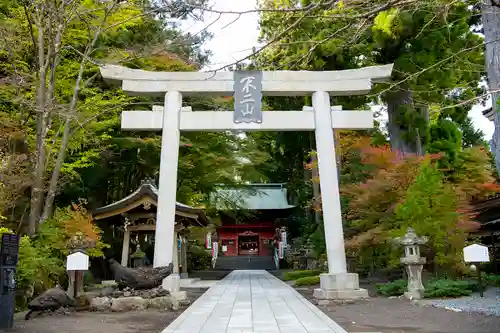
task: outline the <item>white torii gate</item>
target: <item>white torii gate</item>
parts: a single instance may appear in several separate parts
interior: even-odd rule
[[[182,107],[182,95],[205,94],[226,96],[234,93],[233,72],[153,72],[112,65],[101,66],[101,74],[108,82],[120,84],[125,92],[135,95],[165,96],[164,108],[155,108],[151,111],[123,111],[121,129],[137,131],[162,131],[161,155],[155,243],[154,266],[167,266],[173,259],[173,242],[180,131],[315,131],[316,145],[322,202],[322,206],[328,262],[328,273],[320,275],[321,288],[314,291],[317,298],[353,298],[368,297],[367,291],[359,288],[358,274],[347,272],[344,242],[333,129],[365,129],[373,127],[373,113],[369,111],[341,111],[342,107],[330,107],[330,96],[343,96],[368,94],[375,80],[386,80],[391,76],[393,64],[340,71],[262,71],[262,94],[274,96],[302,96],[312,94],[312,107],[305,106],[302,111],[263,111],[261,123],[234,123],[232,111],[191,111],[191,107]]]

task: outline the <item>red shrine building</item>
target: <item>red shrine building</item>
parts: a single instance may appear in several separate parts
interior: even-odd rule
[[[287,191],[284,184],[251,184],[236,186],[220,186],[212,195],[212,199],[218,212],[220,223],[213,238],[218,239],[219,247],[218,252],[223,256],[273,256],[276,242],[281,236],[281,228],[285,227],[286,218],[290,216],[295,206],[288,204]]]

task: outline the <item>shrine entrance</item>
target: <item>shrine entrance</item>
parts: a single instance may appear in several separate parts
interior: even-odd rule
[[[259,246],[260,242],[259,235],[250,231],[248,231],[238,235],[238,248],[239,246],[238,254],[241,255],[259,255]]]
[[[154,267],[167,266],[173,261],[177,183],[180,136],[181,131],[314,131],[320,181],[323,220],[328,266],[328,273],[321,275],[321,288],[315,290],[314,295],[319,298],[363,298],[368,296],[368,291],[359,288],[359,275],[347,272],[335,146],[334,129],[368,129],[373,127],[373,111],[343,110],[341,105],[331,105],[331,96],[347,96],[368,94],[372,89],[372,83],[390,79],[393,65],[384,65],[337,71],[251,71],[221,72],[153,72],[112,65],[100,67],[102,77],[111,84],[120,84],[124,92],[135,95],[164,96],[164,107],[154,107],[152,111],[126,111],[122,113],[121,126],[122,130],[147,131],[162,131],[156,235],[162,242],[155,242]],[[188,106],[183,106],[183,96],[204,95],[235,96],[234,111],[197,111]],[[311,96],[312,106],[306,105],[300,110],[262,111],[262,95],[275,96]],[[178,281],[178,274],[172,274],[163,282]]]

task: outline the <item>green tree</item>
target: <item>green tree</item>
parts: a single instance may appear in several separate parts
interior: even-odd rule
[[[471,25],[477,23],[477,11],[466,2],[446,1],[421,1],[400,3],[364,2],[354,5],[344,2],[339,2],[332,6],[319,1],[266,1],[263,8],[293,9],[303,6],[307,11],[280,11],[264,12],[261,16],[262,41],[271,45],[261,53],[257,64],[262,68],[284,69],[337,70],[377,64],[394,63],[393,82],[389,85],[380,85],[372,96],[378,96],[372,101],[385,103],[389,117],[388,129],[392,148],[405,153],[425,153],[424,146],[429,143],[429,108],[432,103],[447,108],[445,117],[453,113],[453,120],[466,118],[467,109],[452,106],[479,94],[477,87],[480,80],[483,66],[482,39],[471,31]],[[362,107],[370,99],[358,98],[334,98],[332,103],[343,104],[345,108]],[[380,93],[383,100],[377,99]]]
[[[30,216],[27,231],[31,234],[38,223],[52,215],[54,202],[63,208],[79,197],[87,197],[92,208],[117,200],[133,191],[145,177],[156,177],[159,165],[160,137],[157,133],[125,133],[120,130],[120,114],[123,109],[133,108],[140,109],[163,101],[147,98],[131,98],[101,80],[97,63],[119,62],[129,67],[151,70],[188,71],[199,69],[207,59],[208,53],[201,48],[202,41],[209,36],[183,34],[168,18],[184,19],[193,9],[174,2],[147,4],[132,2],[126,4],[83,2],[69,8],[65,3],[56,8],[47,0],[34,4],[23,5],[16,2],[5,4],[1,13],[5,19],[2,23],[6,38],[0,53],[3,61],[0,66],[1,81],[7,84],[0,86],[0,103],[2,110],[2,133],[13,133],[1,145],[2,156],[12,156],[13,134],[31,163],[30,179],[19,186],[21,194],[31,188],[31,204],[27,207]],[[179,166],[179,199],[196,205],[206,200],[204,196],[213,184],[233,181],[237,174],[243,174],[249,178],[262,177],[252,168],[253,162],[243,164],[237,159],[254,154],[252,161],[258,160],[249,143],[232,134],[224,133],[193,133],[183,135]],[[229,102],[222,99],[193,98],[185,101],[198,109],[216,109]],[[10,219],[25,221],[26,195],[8,215]],[[60,32],[61,41],[58,52],[54,50],[57,31],[49,23],[60,21],[64,15],[66,19]],[[49,69],[41,74],[37,63],[44,56]],[[41,99],[51,102],[42,104],[35,98],[42,87],[48,93]],[[40,43],[37,31],[46,32]],[[53,80],[38,79],[44,75]],[[36,32],[31,40],[30,31]],[[9,131],[3,131],[9,123]],[[34,78],[30,73],[38,73]]]
[[[457,212],[459,204],[456,193],[451,185],[444,182],[444,176],[438,169],[437,165],[432,163],[427,159],[422,163],[419,173],[414,182],[407,191],[403,202],[396,207],[395,216],[397,226],[393,233],[401,236],[405,233],[408,227],[414,228],[417,234],[428,237],[431,251],[431,257],[435,264],[453,267],[461,261],[461,251],[465,244],[467,232],[458,227],[462,215]]]

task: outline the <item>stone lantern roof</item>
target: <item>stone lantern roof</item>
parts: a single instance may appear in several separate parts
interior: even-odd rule
[[[425,236],[419,237],[416,233],[413,228],[409,227],[406,234],[405,233],[404,237],[399,237],[395,238],[395,241],[400,244],[404,246],[418,245],[422,245],[427,243],[429,239]]]

